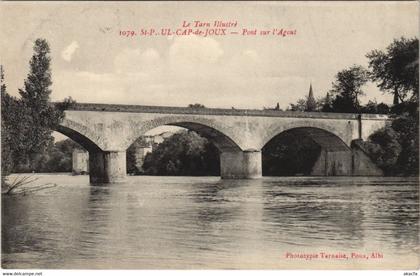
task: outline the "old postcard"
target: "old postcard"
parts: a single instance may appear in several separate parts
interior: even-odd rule
[[[2,242],[1,269],[268,269],[396,269],[415,272],[419,267],[418,95],[419,91],[419,5],[417,1],[168,2],[5,2],[0,2],[1,94]]]

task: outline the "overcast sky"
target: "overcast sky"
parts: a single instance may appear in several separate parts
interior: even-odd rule
[[[22,3],[2,2],[0,15],[1,29],[1,62],[4,66],[8,92],[17,95],[17,89],[22,87],[27,73],[34,40],[39,37],[47,39],[51,47],[53,86],[52,100],[59,100],[69,96],[80,102],[185,106],[191,103],[201,103],[209,107],[223,107],[252,108],[273,107],[278,101],[283,108],[307,94],[311,81],[316,97],[324,96],[330,88],[336,72],[354,64],[367,65],[366,53],[374,49],[384,49],[394,38],[418,36],[418,2],[342,2],[238,3],[230,2],[196,3],[191,2],[177,3],[135,3],[131,2],[119,3],[103,2],[79,3]],[[164,28],[179,29],[184,20],[188,22],[196,20],[212,22],[216,20],[237,21],[236,30],[284,28],[296,31],[296,35],[287,37],[230,35],[217,37],[181,36],[161,36],[126,38],[119,36],[119,30],[138,30],[142,28]],[[365,90],[368,95],[361,100],[375,99],[391,103],[392,97],[383,95],[374,85],[368,85]]]

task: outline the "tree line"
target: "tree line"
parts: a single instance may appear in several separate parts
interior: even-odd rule
[[[293,103],[286,109],[294,111],[307,111],[363,113],[401,114],[405,112],[413,114],[417,111],[419,86],[418,81],[418,39],[414,38],[408,39],[403,37],[394,41],[384,50],[373,50],[366,54],[368,61],[368,68],[355,64],[338,72],[335,77],[331,89],[327,91],[326,96],[317,100],[308,97],[299,100],[295,103]],[[384,93],[388,93],[393,95],[393,104],[390,106],[384,103],[378,103],[375,101],[370,101],[365,105],[360,105],[360,97],[366,94],[363,88],[370,81],[376,83],[377,87]]]

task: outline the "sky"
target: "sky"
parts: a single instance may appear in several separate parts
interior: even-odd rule
[[[52,100],[57,101],[70,96],[78,102],[84,102],[176,106],[186,106],[191,103],[201,103],[208,107],[231,108],[252,108],[274,107],[278,101],[284,110],[288,105],[307,95],[311,82],[316,97],[325,96],[337,72],[354,64],[367,65],[366,53],[374,49],[385,49],[395,38],[418,36],[418,2],[281,2],[199,2],[164,3],[158,2],[60,2],[0,2],[0,44],[1,62],[4,66],[7,89],[10,94],[17,95],[28,72],[28,63],[33,52],[33,44],[36,38],[45,38],[50,45],[52,62]],[[228,28],[225,36],[176,35],[164,36],[160,35],[127,37],[120,35],[120,31],[135,31],[138,35],[141,29],[149,30],[153,28],[159,33],[161,29],[182,30],[183,21],[194,25],[194,21],[209,22],[219,21],[236,23],[236,27]],[[361,98],[362,103],[375,99],[379,102],[392,103],[392,96],[383,94],[373,83],[365,86],[366,97]],[[274,28],[295,31],[293,35],[284,36],[272,35],[242,35],[243,29],[272,32]],[[239,34],[230,34],[234,30]],[[203,30],[207,28],[193,28]]]

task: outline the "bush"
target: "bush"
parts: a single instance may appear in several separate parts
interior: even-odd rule
[[[398,134],[398,141],[402,148],[400,155],[399,155],[397,164],[399,172],[404,175],[418,175],[419,167],[419,127],[418,116],[414,117],[405,115],[399,117],[392,122],[392,127]]]
[[[396,166],[399,156],[401,152],[401,146],[398,141],[398,133],[390,126],[381,129],[372,134],[369,138],[370,141],[364,142],[364,147],[368,153],[371,159],[383,170],[386,175],[390,175],[398,173]]]

